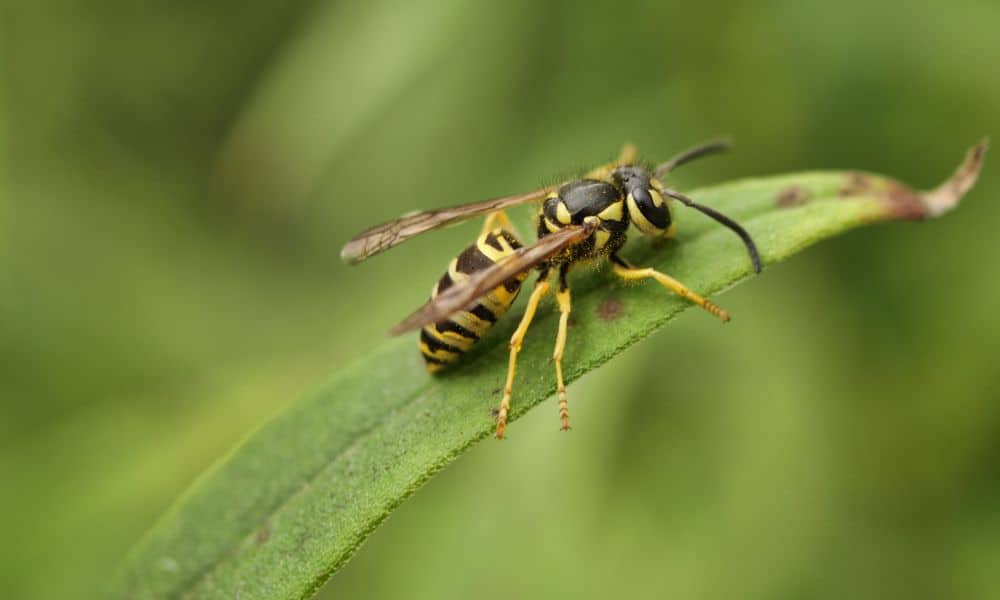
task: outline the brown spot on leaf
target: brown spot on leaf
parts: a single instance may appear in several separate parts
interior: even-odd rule
[[[809,200],[810,194],[805,188],[797,185],[792,185],[781,190],[776,197],[776,206],[780,208],[788,208],[803,205]]]
[[[271,535],[271,527],[270,523],[266,523],[257,533],[255,538],[255,542],[257,545],[261,545],[267,542]]]
[[[608,322],[612,322],[616,320],[622,315],[624,306],[623,306],[622,302],[614,298],[609,297],[602,301],[597,308],[597,316],[603,321]]]
[[[496,417],[498,417],[499,413],[499,408],[493,407],[495,408],[491,408],[490,412],[491,416]]]
[[[920,219],[924,211],[919,194],[907,186],[890,178],[855,172],[850,172],[845,177],[845,182],[839,190],[839,196],[846,200],[850,200],[862,198],[872,198],[881,200],[883,208],[873,215],[873,220],[889,220]]]
[[[857,172],[851,172],[847,174],[845,182],[838,191],[839,197],[849,197],[861,195],[867,192],[872,191],[875,186],[873,178],[865,174]]]

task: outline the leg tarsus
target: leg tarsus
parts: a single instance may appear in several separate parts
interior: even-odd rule
[[[567,432],[570,428],[570,423],[567,397],[562,368],[562,360],[567,338],[568,320],[571,309],[571,295],[565,280],[565,272],[561,272],[560,287],[556,296],[560,311],[559,327],[553,357],[555,364],[557,380],[558,407],[562,430]]]

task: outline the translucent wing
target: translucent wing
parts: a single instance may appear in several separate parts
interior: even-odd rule
[[[558,189],[563,184],[556,184],[518,195],[514,195],[448,208],[413,213],[371,228],[357,235],[344,246],[341,252],[341,258],[346,262],[353,264],[360,262],[371,256],[389,249],[419,234],[502,209],[542,199],[551,192]],[[599,179],[607,179],[615,167],[635,162],[636,148],[630,144],[626,144],[617,160],[597,167],[588,172],[584,177]]]
[[[341,252],[341,258],[348,263],[358,263],[371,256],[393,247],[415,236],[438,228],[509,207],[541,199],[559,186],[550,186],[522,194],[502,197],[475,203],[428,211],[413,213],[371,228],[357,235],[344,246]]]
[[[456,283],[439,294],[396,326],[390,330],[390,335],[397,335],[443,321],[456,312],[462,310],[490,291],[509,279],[542,263],[566,248],[585,239],[593,233],[597,226],[596,221],[579,226],[568,226],[544,237],[532,245],[520,248],[512,255],[506,259],[472,275]]]

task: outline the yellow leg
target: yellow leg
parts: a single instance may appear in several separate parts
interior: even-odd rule
[[[498,227],[511,231],[513,230],[513,225],[503,210],[499,210],[488,214],[485,220],[481,231],[480,236],[487,234]]]
[[[539,303],[549,290],[549,283],[544,279],[547,274],[542,274],[537,281],[530,297],[524,314],[510,341],[510,350],[508,370],[503,396],[498,413],[495,437],[499,439],[503,439],[510,407],[510,401],[516,369],[517,356],[520,351],[526,333],[536,312]]]
[[[703,297],[692,291],[682,283],[671,277],[652,268],[635,268],[623,260],[617,257],[612,257],[613,267],[616,274],[626,280],[633,280],[650,278],[654,279],[663,286],[680,296],[697,305],[726,322],[730,319],[729,314],[724,310]]]
[[[631,143],[625,143],[620,153],[617,165],[625,165],[634,163],[636,159],[637,149],[635,145]]]
[[[553,356],[556,369],[559,416],[561,421],[561,428],[564,432],[570,429],[570,424],[568,406],[562,368],[562,360],[567,338],[568,321],[571,308],[571,300],[570,291],[563,281],[556,296],[560,311],[560,318],[556,344]]]

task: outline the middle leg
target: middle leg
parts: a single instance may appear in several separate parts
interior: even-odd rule
[[[571,295],[566,278],[568,270],[568,265],[564,265],[560,268],[559,279],[559,286],[556,297],[560,311],[559,327],[553,357],[555,364],[557,380],[558,407],[562,430],[567,432],[570,428],[570,424],[567,398],[562,367],[562,360],[567,338],[568,322],[571,306]]]
[[[521,321],[512,336],[509,343],[509,358],[508,371],[501,402],[497,417],[497,424],[495,436],[498,440],[504,438],[516,370],[517,358],[522,346],[524,338],[533,319],[540,301],[547,293],[549,289],[548,276],[548,268],[544,267],[538,277]]]

